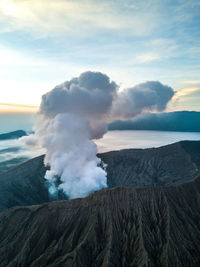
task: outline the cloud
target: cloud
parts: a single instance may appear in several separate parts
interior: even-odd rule
[[[115,95],[117,89],[117,85],[115,82],[111,82],[108,76],[99,72],[93,72],[89,71],[81,74],[80,76],[55,87],[53,90],[46,94],[42,98],[42,102],[40,108],[40,113],[48,117],[50,116],[54,116],[59,113],[63,113],[70,112],[87,118],[88,119],[101,119],[108,113],[111,108],[113,99]]]
[[[6,103],[0,103],[0,106],[5,106],[17,108],[19,107],[20,109],[20,107],[25,108],[31,108],[35,109],[39,107],[35,105],[30,105],[20,104]]]
[[[1,20],[4,25],[4,31],[20,30],[31,31],[31,32],[44,37],[54,35],[62,34],[67,32],[71,33],[75,32],[81,34],[91,33],[92,32],[87,30],[102,29],[112,30],[127,29],[134,35],[145,35],[152,31],[152,30],[157,24],[152,20],[153,16],[150,12],[146,13],[144,6],[137,4],[135,8],[129,8],[129,6],[117,3],[105,1],[100,2],[88,0],[74,1],[54,0],[43,1],[37,0],[33,1],[27,0],[0,0],[0,8]],[[124,12],[121,12],[120,6],[124,8]],[[141,19],[143,12],[145,12],[145,16]]]
[[[147,54],[143,54],[137,57],[136,58],[136,62],[140,64],[145,63],[149,63],[153,61],[159,60],[160,58],[160,56],[158,54],[154,53],[145,53]]]
[[[106,118],[110,111],[118,87],[116,83],[110,80],[108,76],[99,72],[94,72],[88,71],[83,73],[78,77],[74,78],[59,85],[45,95],[43,95],[38,115],[38,120],[35,126],[35,134],[23,139],[28,145],[39,145],[46,149],[45,164],[50,166],[50,170],[47,171],[45,177],[49,184],[49,191],[51,195],[56,195],[60,189],[70,198],[83,197],[87,195],[91,192],[95,191],[107,186],[106,181],[106,172],[100,167],[101,161],[96,155],[97,149],[93,139],[101,138],[107,132],[107,126],[105,122]]]
[[[0,0],[0,31],[5,32],[2,36],[5,47],[9,45],[16,48],[15,51],[0,48],[0,55],[2,68],[1,73],[1,81],[5,79],[3,72],[7,72],[6,90],[9,97],[13,97],[12,103],[17,95],[12,88],[12,81],[16,84],[27,79],[25,86],[16,85],[24,96],[24,102],[30,101],[30,90],[32,103],[38,103],[41,94],[66,77],[66,72],[68,78],[87,69],[97,70],[109,73],[114,79],[129,86],[145,80],[162,80],[176,87],[181,79],[195,79],[199,76],[194,71],[198,72],[198,55],[193,51],[199,52],[198,37],[195,24],[195,15],[199,11],[194,5],[185,1],[169,3],[164,1],[113,1],[79,0],[75,1],[53,0],[44,1],[36,0]],[[179,23],[178,15],[183,17],[184,13],[190,13],[190,24]],[[8,102],[8,99],[1,99],[1,102]],[[32,87],[26,95],[28,86]],[[179,9],[176,13],[176,8],[181,6]],[[37,80],[37,85],[32,84]],[[189,48],[192,49],[189,54]],[[46,85],[43,84],[46,79]]]
[[[107,131],[107,122],[116,118],[126,118],[133,117],[147,110],[155,110],[160,111],[164,110],[174,93],[173,89],[158,82],[147,82],[125,90],[120,93],[118,85],[105,74],[98,72],[87,71],[76,77],[57,86],[49,92],[43,95],[38,115],[38,120],[34,128],[35,134],[28,137],[23,137],[22,141],[30,145],[42,146],[46,151],[45,162],[50,168],[46,173],[45,177],[49,184],[49,191],[51,195],[57,195],[61,189],[69,198],[83,197],[92,192],[107,186],[106,181],[106,171],[99,166],[103,164],[97,156],[97,148],[93,140],[101,138]]]
[[[131,118],[145,111],[157,110],[159,112],[164,110],[169,102],[175,94],[174,90],[170,87],[164,85],[157,81],[148,81],[150,82],[143,83],[127,89],[119,93],[113,106],[112,115],[113,117],[118,118],[124,119]]]
[[[0,103],[0,113],[18,112],[24,112],[29,113],[27,112],[33,113],[37,111],[39,107],[40,106],[32,105],[19,104],[9,103]]]
[[[189,88],[183,89],[179,91],[174,95],[173,100],[175,100],[180,99],[180,98],[189,96],[194,94],[198,92],[200,92],[200,88],[198,87],[192,87],[194,88]]]
[[[99,72],[93,72],[90,71],[82,73],[79,77],[72,79],[57,86],[47,94],[43,95],[39,113],[45,116],[51,118],[60,113],[72,113],[90,120],[94,122],[97,120],[111,120],[116,117],[121,118],[128,118],[133,117],[147,110],[152,110],[163,111],[175,93],[173,89],[156,81],[151,81],[139,84],[133,87],[128,88],[121,91],[117,84],[113,81],[111,82],[108,76]]]
[[[175,95],[169,105],[168,111],[177,111],[186,110],[195,111],[193,110],[199,111],[200,109],[199,103],[200,93],[200,88],[187,88],[177,92],[177,96]]]
[[[182,82],[185,84],[198,85],[200,85],[200,80],[186,80]]]
[[[144,48],[146,51],[136,57],[136,63],[143,64],[152,63],[150,62],[157,61],[163,61],[170,58],[174,58],[178,56],[179,52],[178,51],[179,46],[177,42],[176,41],[172,39],[161,38],[159,39],[154,39],[147,43],[144,47]]]
[[[1,141],[0,144],[0,163],[5,163],[5,168],[6,166],[6,161],[13,161],[12,165],[16,164],[15,160],[19,159],[21,161],[25,161],[31,158],[44,154],[44,149],[39,148],[27,149],[27,148],[23,143],[18,141],[19,140],[12,139],[14,140],[9,140]]]

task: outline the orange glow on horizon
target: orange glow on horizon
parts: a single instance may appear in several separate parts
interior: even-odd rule
[[[9,103],[0,103],[0,114],[11,113],[36,113],[38,111],[39,107],[40,106],[34,105],[17,104]]]

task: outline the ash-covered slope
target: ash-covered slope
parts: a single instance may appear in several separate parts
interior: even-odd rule
[[[184,141],[157,148],[145,149],[129,149],[125,150],[108,152],[100,155],[101,159],[108,164],[107,172],[108,174],[108,187],[123,186],[133,187],[154,186],[163,186],[182,183],[188,181],[196,176],[200,169],[200,141]]]
[[[99,155],[108,165],[108,185],[112,187],[119,185],[125,185],[130,187],[118,187],[102,190],[82,199],[66,200],[50,202],[47,189],[44,180],[45,168],[43,164],[43,156],[31,160],[0,176],[1,192],[0,196],[1,210],[18,205],[0,214],[0,267],[15,266],[25,267],[30,266],[39,267],[44,266],[95,267],[164,266],[176,267],[180,266],[195,267],[200,266],[200,181],[199,175],[200,163],[200,142],[181,142],[157,149],[137,150],[125,150],[117,152],[111,152]],[[32,204],[44,203],[38,206]]]
[[[104,189],[86,198],[53,202],[37,206],[23,207],[16,207],[0,214],[0,248],[1,266],[18,266],[22,267],[29,266],[46,266],[95,267],[150,266],[180,266],[195,267],[200,266],[200,177],[191,182],[176,186],[162,187],[150,187],[141,189],[119,187],[111,189]]]
[[[182,183],[193,179],[200,172],[200,141],[185,141],[158,148],[146,149],[132,149],[110,152],[98,155],[104,162],[108,164],[107,170],[108,176],[108,187],[123,186],[133,187],[156,186],[163,186]],[[50,201],[46,184],[45,185],[44,175],[46,170],[43,163],[44,155],[30,160],[7,172],[0,174],[0,186],[1,190],[0,197],[0,212],[8,208],[19,205],[30,205],[39,204]]]
[[[49,201],[48,189],[45,183],[44,177],[45,173],[45,168],[43,162],[43,156],[41,156],[30,160],[18,166],[11,170],[4,173],[0,174],[0,212],[8,208],[19,205],[29,205],[40,204]]]

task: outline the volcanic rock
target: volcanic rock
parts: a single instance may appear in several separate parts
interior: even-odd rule
[[[175,267],[179,266],[194,267],[200,267],[200,142],[196,141],[191,142],[181,142],[155,149],[136,150],[132,149],[106,153],[98,155],[107,164],[108,180],[108,188],[92,194],[85,198],[66,200],[53,201],[49,198],[47,186],[44,177],[46,169],[43,163],[44,156],[33,159],[5,173],[0,175],[0,209],[5,212],[0,213],[0,267],[28,266],[35,267],[51,266],[88,267],[121,267],[138,266]]]

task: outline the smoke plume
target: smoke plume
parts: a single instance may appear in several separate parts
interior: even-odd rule
[[[49,194],[56,195],[60,189],[70,198],[83,197],[92,192],[107,186],[106,172],[101,166],[102,164],[97,156],[97,147],[93,140],[98,139],[103,137],[107,130],[107,122],[117,118],[121,118],[126,119],[137,115],[145,111],[152,110],[163,111],[174,94],[173,89],[158,82],[147,82],[125,90],[119,93],[119,88],[117,84],[110,80],[108,76],[99,72],[91,72],[89,71],[82,74],[78,77],[57,86],[51,91],[43,95],[38,115],[38,119],[34,129],[35,134],[24,139],[28,145],[39,145],[46,149],[45,164],[50,167],[45,176],[49,184]]]
[[[127,89],[119,93],[113,106],[112,116],[113,116],[117,119],[129,119],[134,117],[140,114],[145,111],[145,112],[150,111],[162,111],[166,109],[167,104],[173,96],[175,92],[174,93],[173,89],[165,85],[164,85],[157,81],[149,81]]]

